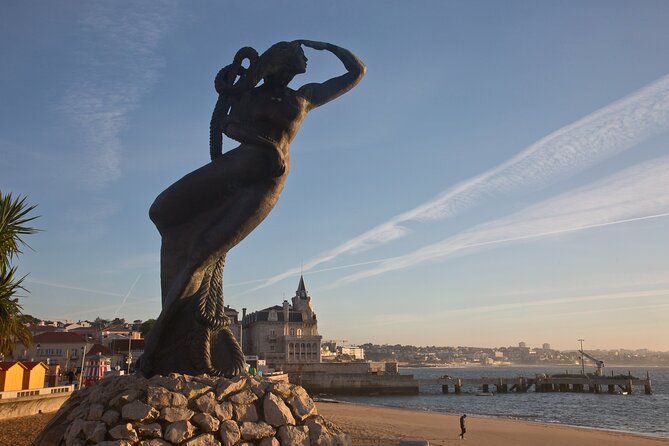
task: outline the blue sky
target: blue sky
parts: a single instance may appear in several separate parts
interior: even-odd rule
[[[167,0],[150,2],[14,2],[4,5],[0,21],[0,189],[23,195],[38,206],[40,234],[31,237],[19,265],[31,294],[21,299],[25,312],[44,318],[78,319],[100,317],[150,318],[159,315],[159,235],[148,218],[148,207],[161,191],[182,176],[208,162],[208,124],[216,98],[212,79],[240,47],[250,45],[261,51],[279,40],[307,39],[328,41],[353,50],[368,66],[368,74],[352,92],[309,114],[291,148],[291,172],[278,205],[260,227],[229,253],[224,279],[226,304],[254,311],[292,297],[303,269],[325,339],[394,344],[508,346],[523,340],[533,347],[547,342],[560,349],[576,348],[581,337],[587,348],[625,347],[669,350],[669,43],[669,3],[662,1],[496,2],[492,1],[186,2]],[[308,49],[309,72],[295,79],[295,86],[340,75],[344,69],[333,55]]]

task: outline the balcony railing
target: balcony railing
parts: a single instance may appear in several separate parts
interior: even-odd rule
[[[320,341],[323,337],[319,335],[306,335],[302,334],[304,335],[300,335],[286,336],[284,338],[285,340],[290,342],[295,341],[313,342]]]

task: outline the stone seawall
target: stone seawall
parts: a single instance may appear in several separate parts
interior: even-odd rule
[[[359,373],[331,373],[289,372],[289,382],[302,386],[311,394],[347,394],[351,395],[368,394],[418,394],[419,390],[418,384],[411,375]]]
[[[70,396],[70,393],[59,393],[61,394],[42,395],[11,399],[4,399],[0,400],[0,419],[5,419],[14,418],[44,413],[54,412],[58,410]]]

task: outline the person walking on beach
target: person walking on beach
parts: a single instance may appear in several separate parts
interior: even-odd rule
[[[468,415],[464,414],[460,417],[460,424],[461,432],[459,436],[460,439],[465,439],[464,434],[465,436],[466,431],[465,424],[465,419],[467,416]]]

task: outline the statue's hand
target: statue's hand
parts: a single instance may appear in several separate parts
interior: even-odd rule
[[[328,48],[330,44],[329,44],[325,42],[306,40],[297,40],[296,42],[307,47],[317,50],[324,50],[328,49]]]

